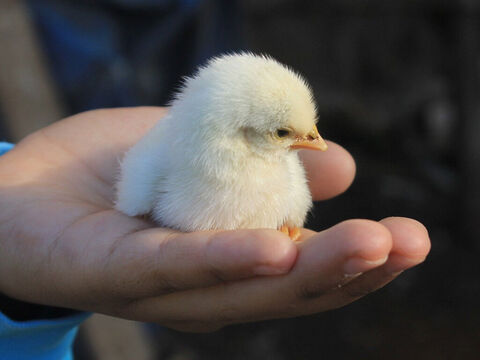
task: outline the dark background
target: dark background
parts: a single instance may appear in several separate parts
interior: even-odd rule
[[[185,334],[151,326],[148,332],[156,339],[158,359],[392,359],[480,359],[480,267],[479,263],[480,165],[479,71],[480,7],[475,1],[392,0],[364,1],[345,0],[317,1],[270,0],[266,1],[112,1],[29,1],[30,9],[57,89],[67,114],[99,107],[166,104],[181,77],[192,73],[196,66],[215,54],[244,49],[268,54],[302,73],[313,87],[320,114],[319,129],[323,136],[341,144],[352,153],[357,163],[357,177],[351,188],[338,198],[317,204],[308,224],[312,229],[321,230],[348,218],[368,218],[377,220],[392,215],[416,218],[428,227],[433,250],[424,264],[403,274],[390,285],[344,308],[304,318],[232,326],[212,334]],[[3,135],[8,138],[8,129],[3,124]]]

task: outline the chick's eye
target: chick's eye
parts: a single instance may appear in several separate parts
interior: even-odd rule
[[[290,130],[286,129],[278,129],[276,132],[276,136],[279,138],[283,138],[287,137],[290,133]]]

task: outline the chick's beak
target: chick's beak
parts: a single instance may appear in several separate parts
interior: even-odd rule
[[[319,134],[316,126],[314,125],[312,130],[304,137],[297,137],[294,143],[289,147],[292,149],[310,149],[315,150],[326,151],[328,147],[326,143],[323,138]]]

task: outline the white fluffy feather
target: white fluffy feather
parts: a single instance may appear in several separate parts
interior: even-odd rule
[[[117,188],[116,209],[132,216],[150,213],[160,225],[184,231],[215,229],[261,228],[301,227],[312,204],[304,169],[295,150],[289,149],[294,138],[280,139],[272,135],[277,129],[287,127],[295,130],[295,134],[307,134],[315,124],[316,112],[311,93],[303,78],[271,58],[244,53],[214,58],[192,78],[188,78],[173,103],[167,116],[162,119],[144,137],[127,152],[121,164],[121,173]]]

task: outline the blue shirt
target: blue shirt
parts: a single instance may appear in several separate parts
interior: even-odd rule
[[[5,360],[9,359],[22,360],[53,360],[69,360],[73,359],[72,352],[72,345],[79,326],[89,315],[88,313],[82,313],[62,318],[28,321],[14,321],[2,313],[0,308],[0,359]],[[11,143],[0,142],[0,155],[2,155],[14,147]]]

